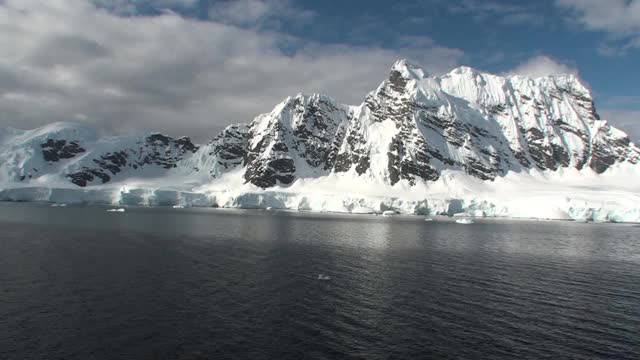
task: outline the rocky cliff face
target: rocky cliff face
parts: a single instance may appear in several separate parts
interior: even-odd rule
[[[533,169],[555,171],[562,168],[591,169],[600,174],[619,163],[637,164],[640,160],[640,151],[626,135],[598,117],[590,91],[573,75],[536,78],[491,75],[466,67],[458,68],[443,76],[431,77],[419,68],[400,60],[392,68],[387,78],[357,106],[344,105],[329,97],[320,95],[300,95],[286,99],[270,113],[260,115],[247,125],[231,125],[205,145],[198,147],[187,138],[174,139],[160,134],[125,138],[99,139],[90,131],[74,125],[57,125],[29,131],[6,130],[0,134],[0,176],[6,181],[28,181],[52,174],[79,186],[99,184],[129,177],[178,175],[187,180],[195,178],[206,181],[213,181],[232,170],[241,172],[244,181],[263,188],[289,184],[299,178],[321,177],[334,173],[352,174],[353,178],[366,177],[391,185],[403,182],[411,185],[424,181],[438,179],[445,168],[459,170],[483,180],[492,180],[509,172]]]
[[[315,95],[307,96],[299,95],[294,98],[289,98],[275,108],[271,113],[258,116],[249,126],[247,155],[245,159],[246,171],[244,175],[245,180],[263,188],[274,186],[279,183],[288,184],[300,176],[320,176],[328,173],[332,169],[343,129],[348,121],[350,109],[325,96]]]
[[[443,169],[458,169],[483,180],[491,180],[510,171],[521,171],[533,168],[552,171],[572,167],[578,169],[589,167],[600,174],[616,163],[626,162],[637,164],[640,159],[640,152],[624,133],[612,127],[599,118],[589,91],[574,75],[552,76],[534,79],[519,76],[503,77],[479,72],[465,66],[439,77],[429,77],[420,69],[404,61],[398,61],[392,68],[387,79],[357,107],[347,107],[323,96],[300,96],[288,99],[270,113],[257,117],[250,126],[244,177],[246,181],[265,188],[280,184],[289,184],[299,177],[313,177],[331,173],[351,172],[356,176],[373,177],[392,185],[402,180],[414,185],[418,181],[438,179]]]
[[[0,168],[0,177],[6,182],[20,182],[26,184],[36,182],[41,185],[43,181],[67,181],[81,187],[107,183],[118,177],[124,179],[130,177],[161,174],[178,167],[182,160],[196,153],[200,147],[193,144],[190,139],[185,137],[176,139],[160,134],[154,133],[144,136],[122,137],[99,139],[92,130],[76,124],[64,123],[56,123],[34,130],[26,131],[12,130],[0,148],[0,157],[2,161]]]
[[[110,181],[112,177],[128,169],[135,170],[147,167],[158,167],[164,169],[176,168],[178,163],[187,155],[195,153],[199,148],[192,143],[190,139],[186,137],[176,139],[156,133],[135,141],[134,146],[125,146],[114,151],[92,154],[91,164],[83,165],[79,170],[66,175],[73,184],[83,187],[99,180],[102,184]]]

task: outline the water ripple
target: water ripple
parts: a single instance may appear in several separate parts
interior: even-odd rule
[[[197,359],[224,358],[325,359],[506,358],[639,359],[640,351],[640,247],[633,227],[545,222],[480,222],[471,227],[406,218],[344,217],[302,214],[181,209],[180,213],[163,209],[132,209],[122,217],[107,217],[100,207],[53,208],[29,204],[0,204],[0,358],[15,359]],[[330,276],[331,281],[318,281],[318,273]]]

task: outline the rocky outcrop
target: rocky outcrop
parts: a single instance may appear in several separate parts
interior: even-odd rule
[[[226,171],[243,165],[247,157],[247,139],[248,125],[236,124],[229,126],[225,129],[209,143],[210,150],[207,155],[214,158],[219,168],[221,168]],[[215,177],[220,174],[210,169],[211,176]]]
[[[178,162],[183,159],[186,155],[194,153],[200,148],[193,144],[190,139],[186,137],[175,139],[158,133],[154,133],[136,142],[135,146],[116,151],[107,152],[91,159],[93,165],[89,166],[84,166],[79,170],[71,173],[67,175],[70,181],[75,184],[82,187],[86,186],[99,179],[100,183],[106,183],[110,181],[113,176],[118,174],[127,169],[137,170],[149,166],[159,167],[165,169],[171,169],[177,167]]]
[[[43,157],[45,161],[50,162],[56,162],[62,159],[70,159],[81,153],[87,151],[79,145],[77,141],[57,140],[51,139],[47,139],[47,141],[41,144],[42,152]]]
[[[259,116],[249,125],[245,180],[257,186],[265,188],[280,184],[289,184],[300,176],[320,176],[329,173],[337,161],[336,154],[343,132],[342,127],[346,124],[349,117],[349,107],[340,104],[328,97],[317,95],[306,96],[300,95],[293,98],[289,98],[275,108],[272,113]]]

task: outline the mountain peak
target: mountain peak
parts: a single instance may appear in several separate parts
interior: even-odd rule
[[[480,72],[480,71],[474,68],[469,66],[464,65],[453,69],[450,73],[464,74],[466,73],[471,74],[475,74]]]
[[[423,70],[423,69],[418,66],[413,64],[406,59],[402,59],[395,62],[391,69],[391,72],[398,71],[405,79],[409,80],[413,79],[420,80],[430,75]]]

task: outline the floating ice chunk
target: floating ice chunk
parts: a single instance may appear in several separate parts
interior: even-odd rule
[[[434,220],[431,218],[425,218],[424,221],[431,222]]]
[[[467,218],[456,219],[456,223],[461,224],[472,224],[475,222],[471,219]]]
[[[392,216],[397,214],[397,212],[392,210],[385,210],[387,211],[383,211],[382,216],[383,216],[387,217]]]
[[[337,207],[332,207],[328,208],[325,210],[326,212],[339,213],[348,213],[350,212],[348,208],[345,206],[335,206]]]
[[[182,209],[185,207],[182,205],[173,205],[172,208],[177,209]]]
[[[65,203],[55,203],[51,204],[51,207],[65,207],[68,205]]]
[[[115,209],[111,209],[105,210],[108,212],[119,212],[121,213],[127,211],[123,208],[119,208]]]
[[[331,280],[331,277],[325,274],[319,274],[317,277],[318,280],[325,281]]]
[[[467,213],[456,213],[458,214],[454,214],[453,217],[466,218],[471,217],[474,215]]]
[[[269,206],[265,208],[267,209],[265,210],[270,210],[268,211],[273,210],[273,207]]]
[[[364,206],[358,206],[354,208],[351,211],[352,214],[372,214],[376,212],[371,208]]]

